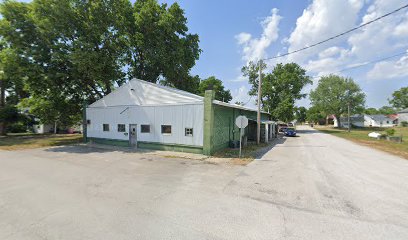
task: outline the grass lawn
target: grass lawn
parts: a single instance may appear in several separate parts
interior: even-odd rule
[[[37,148],[42,147],[63,145],[76,143],[80,143],[82,140],[82,134],[55,134],[57,135],[51,134],[12,134],[5,136],[0,136],[0,150],[14,150],[32,148]]]
[[[384,135],[386,128],[370,128],[352,129],[350,133],[347,132],[347,130],[334,128],[325,126],[316,126],[315,128],[320,131],[334,135],[340,137],[365,145],[393,154],[400,156],[408,160],[408,127],[393,127],[396,131],[394,136],[403,136],[403,142],[401,143],[390,142],[385,140],[379,140],[372,138],[368,138],[368,133],[373,132],[378,132]]]

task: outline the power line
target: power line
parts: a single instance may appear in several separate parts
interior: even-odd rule
[[[405,5],[386,14],[367,22],[351,29],[331,37],[313,44],[309,46],[304,47],[278,56],[262,59],[264,60],[268,60],[275,59],[290,55],[298,52],[303,51],[316,46],[324,43],[334,39],[342,36],[359,29],[368,25],[372,23],[382,19],[400,11],[403,9],[408,7],[408,4]]]
[[[408,51],[404,51],[390,56],[385,57],[371,61],[362,63],[360,63],[355,66],[344,68],[338,71],[327,74],[328,75],[343,72],[349,70],[358,68],[375,63],[390,59],[395,57],[403,55],[408,54]],[[319,78],[319,76],[315,76],[317,77],[312,77],[315,78]]]

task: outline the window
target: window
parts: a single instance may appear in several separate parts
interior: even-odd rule
[[[185,136],[193,136],[193,128],[185,128]]]
[[[161,125],[161,133],[164,134],[171,134],[172,132],[171,125]]]
[[[125,132],[126,131],[126,127],[125,124],[118,124],[118,130],[116,131],[121,132]]]
[[[109,131],[109,124],[103,124],[103,131]]]
[[[141,125],[141,133],[150,133],[150,125]]]

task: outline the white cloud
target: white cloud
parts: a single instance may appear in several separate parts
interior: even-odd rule
[[[243,76],[244,75],[240,75],[234,79],[230,80],[232,82],[248,82],[248,78]]]
[[[260,38],[253,38],[251,34],[243,32],[235,36],[237,42],[242,48],[242,55],[243,53],[242,59],[245,61],[255,61],[266,57],[266,49],[274,42],[278,39],[279,35],[279,23],[282,17],[278,13],[278,9],[274,8],[271,12],[271,15],[264,19],[261,23],[263,31]]]
[[[358,18],[358,14],[360,11],[364,4],[364,0],[333,0],[329,1],[325,0],[314,0],[303,12],[302,16],[297,19],[295,30],[290,35],[288,40],[289,46],[288,51],[291,52],[330,37],[355,26]],[[295,54],[289,56],[289,60],[301,63],[322,51],[329,45],[324,44],[323,45]],[[341,39],[334,41],[334,43],[339,43]]]
[[[255,107],[255,104],[252,96],[251,98],[248,94],[249,89],[244,85],[243,85],[236,89],[235,89],[231,91],[233,98],[231,102],[232,103],[239,102],[244,103],[246,107]]]
[[[368,81],[369,80],[381,80],[397,78],[408,76],[408,52],[407,50],[407,54],[396,61],[383,61],[376,64],[374,66],[367,74]]]

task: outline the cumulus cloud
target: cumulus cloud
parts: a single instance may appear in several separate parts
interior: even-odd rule
[[[271,12],[271,15],[262,21],[261,24],[263,30],[262,34],[260,38],[254,38],[250,33],[243,32],[235,36],[237,42],[242,48],[242,59],[245,61],[255,61],[266,57],[266,49],[274,42],[278,39],[279,35],[279,23],[282,17],[278,13],[278,9],[274,8]]]
[[[291,52],[330,37],[355,26],[358,19],[358,15],[364,4],[364,0],[334,0],[330,1],[324,0],[314,0],[303,12],[303,13],[297,20],[295,29],[287,40],[289,44],[288,51]],[[315,47],[298,54],[294,54],[289,57],[290,60],[302,63],[327,48],[328,44],[324,44],[318,47]],[[341,39],[334,41],[334,43],[339,43]]]
[[[396,61],[383,61],[375,64],[373,68],[367,73],[367,76],[368,80],[377,80],[392,79],[398,77],[403,77],[408,76],[408,52],[407,50],[407,54]]]
[[[233,98],[231,102],[233,103],[238,102],[244,103],[246,107],[254,107],[255,105],[253,98],[248,95],[248,92],[249,90],[244,84],[237,89],[232,90],[232,94]]]

